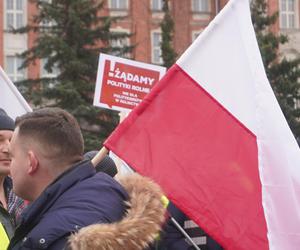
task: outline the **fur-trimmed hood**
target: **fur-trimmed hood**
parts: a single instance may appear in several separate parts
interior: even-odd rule
[[[148,178],[136,174],[132,174],[120,178],[119,181],[128,192],[130,199],[127,203],[128,207],[127,212],[123,219],[119,222],[108,224],[96,224],[88,226],[79,230],[79,232],[70,236],[68,247],[73,250],[144,250],[149,244],[153,242],[158,234],[165,219],[165,213],[166,211],[161,200],[163,194],[159,186]]]

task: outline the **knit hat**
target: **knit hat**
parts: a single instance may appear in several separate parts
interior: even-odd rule
[[[9,117],[5,111],[1,108],[0,109],[0,130],[11,130],[13,131],[15,127],[15,124],[13,119]]]
[[[101,162],[97,164],[95,168],[97,172],[103,172],[111,176],[112,177],[114,177],[118,172],[115,162],[107,155],[102,159],[102,161]],[[98,152],[99,151],[88,151],[84,156],[85,159],[92,160],[94,157]]]

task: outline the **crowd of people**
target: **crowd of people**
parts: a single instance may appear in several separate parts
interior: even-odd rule
[[[14,120],[10,118],[4,110],[0,108],[0,250],[5,249],[70,249],[74,250],[85,249],[124,249],[133,250],[155,249],[190,250],[195,248],[170,218],[176,219],[183,229],[190,233],[193,241],[202,250],[218,250],[223,248],[219,245],[171,203],[166,207],[161,200],[163,194],[159,186],[149,179],[136,174],[132,174],[115,178],[118,170],[112,159],[108,155],[95,167],[90,160],[98,153],[94,151],[84,154],[84,143],[80,128],[75,118],[67,112],[58,108],[44,108],[23,115]]]

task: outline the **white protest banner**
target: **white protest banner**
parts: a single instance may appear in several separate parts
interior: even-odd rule
[[[29,105],[11,81],[1,67],[0,68],[0,108],[4,109],[8,114],[10,116],[14,119],[18,116],[28,112],[32,111],[31,107]]]
[[[94,105],[100,107],[108,108],[120,111],[129,111],[139,104],[146,95],[150,92],[153,87],[165,73],[166,69],[165,67],[149,64],[104,54],[100,54],[97,78],[94,99]]]

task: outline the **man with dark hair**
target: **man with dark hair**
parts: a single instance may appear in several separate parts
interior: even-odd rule
[[[82,135],[78,123],[72,115],[61,109],[55,108],[45,108],[24,115],[16,119],[16,128],[13,134],[9,150],[11,155],[11,174],[15,193],[24,199],[31,201],[30,205],[24,212],[21,220],[21,224],[17,229],[8,249],[63,249],[66,244],[68,236],[82,227],[96,223],[110,223],[121,219],[126,209],[124,201],[128,199],[127,193],[119,184],[106,174],[96,172],[90,161],[82,161],[84,148]]]
[[[13,232],[16,225],[16,221],[25,205],[23,200],[19,198],[13,193],[12,188],[12,182],[8,175],[9,175],[10,171],[10,159],[8,150],[10,141],[13,133],[14,127],[14,122],[12,118],[10,118],[4,110],[0,108],[0,226],[4,235],[1,237],[8,239],[12,237]]]

